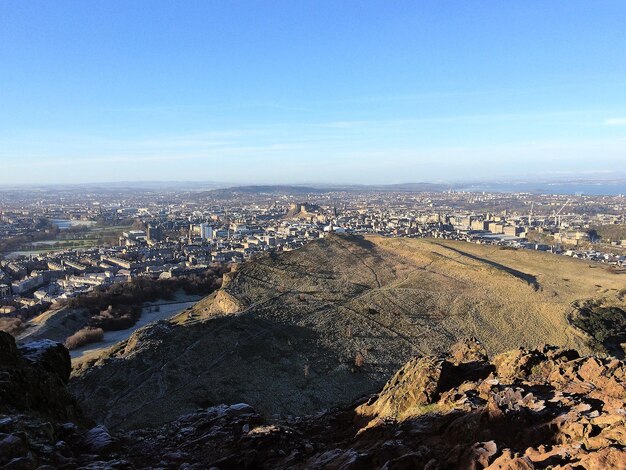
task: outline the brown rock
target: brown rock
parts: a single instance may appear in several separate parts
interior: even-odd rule
[[[469,470],[482,469],[489,466],[489,463],[492,458],[497,452],[497,444],[492,439],[492,441],[477,443],[466,451],[465,455],[460,462],[462,467]]]
[[[488,358],[486,350],[482,344],[478,339],[472,337],[458,342],[451,347],[449,355],[451,362],[458,364],[470,362],[483,362],[488,360]]]
[[[358,416],[371,418],[375,417],[401,419],[431,411],[435,411],[437,407],[433,406],[439,399],[443,393],[456,387],[468,381],[474,381],[486,378],[494,369],[492,365],[486,362],[476,361],[465,362],[466,358],[481,357],[481,353],[474,351],[464,354],[469,350],[462,346],[458,346],[456,360],[465,361],[455,364],[440,357],[430,356],[413,358],[400,369],[385,386],[375,401],[371,401],[355,410]],[[469,386],[464,389],[469,390],[476,387]],[[447,395],[446,402],[451,399]],[[439,403],[442,407],[445,403]]]
[[[439,395],[439,385],[446,362],[442,359],[431,356],[416,357],[403,366],[385,386],[382,391],[374,402],[363,405],[356,410],[357,415],[367,417],[378,417],[382,418],[389,417],[398,418],[408,413],[416,414],[426,405],[433,403]]]
[[[546,365],[547,358],[540,352],[536,350],[529,351],[524,349],[518,349],[497,355],[493,360],[496,370],[497,377],[501,380],[509,383],[518,380],[523,380],[534,374],[536,376],[547,377],[552,369],[551,363]]]
[[[583,468],[587,470],[605,470],[609,469],[616,470],[626,470],[626,451],[613,447],[608,447],[601,450],[584,455],[576,464],[578,468]]]
[[[494,462],[485,469],[488,470],[531,470],[535,468],[531,460],[525,456],[518,456],[513,454],[510,449],[505,449],[502,455],[493,461]]]

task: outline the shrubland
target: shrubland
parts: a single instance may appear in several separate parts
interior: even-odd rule
[[[102,328],[85,327],[79,330],[75,333],[66,339],[65,343],[65,347],[70,350],[76,349],[84,345],[102,340],[104,332]]]

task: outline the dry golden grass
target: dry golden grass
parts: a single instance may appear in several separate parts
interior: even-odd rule
[[[626,286],[626,274],[609,266],[528,250],[515,250],[446,240],[367,237],[363,240],[335,236],[330,240],[313,243],[301,250],[281,255],[270,255],[243,266],[226,288],[215,298],[208,299],[196,309],[202,318],[247,311],[301,325],[306,316],[304,324],[315,329],[345,331],[346,325],[353,325],[366,348],[369,336],[373,349],[381,348],[377,334],[382,332],[401,339],[411,352],[431,353],[446,350],[458,337],[477,336],[493,354],[518,346],[530,347],[548,343],[586,350],[586,338],[569,325],[567,317],[573,302],[583,299],[599,299],[608,304],[620,303],[616,294]]]
[[[400,258],[404,269],[409,270],[406,278],[387,285],[384,289],[392,291],[389,296],[402,299],[400,303],[406,310],[432,317],[438,328],[456,337],[462,334],[478,336],[494,352],[518,346],[530,346],[547,343],[586,349],[583,339],[568,323],[567,316],[573,302],[583,299],[599,299],[607,304],[622,304],[617,297],[618,292],[626,286],[626,272],[609,266],[528,250],[514,250],[453,241],[425,239],[393,239],[378,237],[367,237],[380,250],[389,253],[389,258]],[[429,349],[439,349],[440,345],[427,339]]]
[[[89,403],[88,414],[109,426],[155,425],[208,403],[249,403],[265,415],[310,413],[348,402],[379,389],[409,359],[416,354],[446,352],[455,341],[472,335],[482,341],[491,355],[521,346],[532,347],[546,343],[586,350],[586,337],[568,324],[567,317],[575,300],[599,299],[606,303],[623,303],[617,292],[626,286],[626,275],[603,266],[538,252],[507,250],[458,242],[431,240],[345,237],[334,235],[288,253],[269,253],[241,266],[222,289],[166,323],[162,322],[138,330],[130,339],[111,348],[99,359],[95,357],[75,368],[72,388],[76,396]]]

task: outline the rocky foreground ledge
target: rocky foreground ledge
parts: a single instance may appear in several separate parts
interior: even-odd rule
[[[591,469],[626,468],[626,368],[624,362],[612,358],[580,357],[576,351],[547,347],[535,350],[513,350],[489,360],[480,344],[472,339],[455,345],[448,355],[417,357],[409,361],[376,396],[346,408],[269,423],[247,404],[225,405],[199,410],[156,429],[143,429],[111,435],[105,427],[82,421],[79,408],[65,389],[70,358],[60,345],[49,342],[17,348],[11,336],[0,333],[0,466],[17,469],[82,468],[98,469],[117,468],[228,469],[251,468],[380,469],[531,469],[536,468]]]

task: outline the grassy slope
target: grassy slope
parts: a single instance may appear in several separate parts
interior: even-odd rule
[[[412,310],[432,314],[439,311],[442,328],[456,336],[460,330],[483,339],[490,352],[499,352],[511,346],[530,346],[547,343],[566,345],[583,349],[581,338],[568,324],[566,317],[572,303],[579,299],[602,298],[609,303],[615,303],[618,291],[626,286],[626,272],[608,266],[549,254],[524,250],[512,250],[451,241],[394,239],[379,239],[373,239],[380,248],[409,259],[419,266],[432,261],[426,269],[441,276],[442,280],[429,289],[433,294],[427,296],[435,305],[426,309],[411,300],[415,295],[408,295],[407,302]],[[410,274],[412,281],[405,283],[411,289],[424,287],[419,269]],[[436,342],[430,341],[429,347],[440,349]],[[391,286],[394,290],[402,284]]]
[[[323,242],[288,255],[262,259],[256,264],[244,266],[234,281],[223,289],[241,305],[231,310],[250,309],[298,323],[301,315],[289,315],[292,310],[313,312],[304,323],[330,316],[339,316],[335,326],[341,330],[350,323],[353,329],[360,323],[365,327],[380,325],[410,339],[410,343],[421,352],[443,351],[461,334],[480,337],[492,353],[504,351],[512,345],[528,347],[548,343],[584,348],[581,338],[568,324],[566,316],[575,300],[603,297],[609,300],[626,285],[626,273],[603,265],[526,250],[512,250],[444,240],[369,237],[359,244],[337,237],[330,248]],[[212,299],[204,302],[204,315],[227,313],[231,311]]]
[[[213,403],[249,402],[264,414],[283,413],[300,414],[346,402],[376,390],[412,355],[444,350],[459,337],[478,336],[492,354],[517,347],[549,343],[585,349],[582,336],[567,324],[566,316],[574,300],[603,296],[612,298],[626,283],[626,276],[601,266],[547,254],[433,240],[386,239],[372,236],[364,240],[336,236],[311,243],[302,249],[282,254],[269,254],[242,266],[221,290],[167,323],[145,328],[114,347],[99,360],[83,363],[74,372],[73,388],[91,415],[113,427],[157,424],[184,412]],[[362,353],[366,364],[359,370],[354,369],[355,354]],[[309,375],[303,374],[307,363]]]

